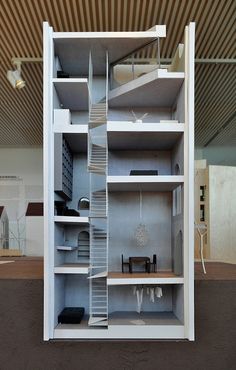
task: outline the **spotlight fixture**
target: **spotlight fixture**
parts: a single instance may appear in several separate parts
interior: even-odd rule
[[[24,57],[26,58],[12,58],[11,62],[17,68],[14,70],[8,70],[7,74],[7,78],[12,86],[14,88],[18,89],[22,89],[26,84],[26,82],[22,79],[21,74],[21,67],[22,63],[27,63],[25,62],[32,63],[42,62],[42,58],[30,58]]]
[[[15,70],[8,70],[7,75],[7,77],[13,88],[20,89],[24,87],[26,83],[25,82],[22,78],[21,75],[21,62],[20,62],[18,63],[17,64],[17,69]]]

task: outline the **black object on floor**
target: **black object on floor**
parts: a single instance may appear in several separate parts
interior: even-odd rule
[[[63,71],[57,71],[57,78],[69,78],[69,74]]]
[[[66,202],[62,201],[55,201],[56,215],[61,216],[63,216],[66,208]]]
[[[67,216],[80,216],[80,213],[77,211],[73,209],[69,209],[67,206],[66,209],[64,211],[64,215]]]
[[[81,321],[84,315],[84,308],[82,307],[67,307],[63,309],[63,310],[58,316],[58,323],[65,324],[79,324]]]
[[[130,172],[130,176],[157,176],[158,174],[158,170],[131,170]]]

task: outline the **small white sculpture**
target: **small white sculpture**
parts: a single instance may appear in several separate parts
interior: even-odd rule
[[[133,110],[131,110],[131,112],[135,120],[134,123],[142,123],[144,118],[148,116],[149,113],[145,113],[144,115],[139,118],[137,118],[137,117]]]

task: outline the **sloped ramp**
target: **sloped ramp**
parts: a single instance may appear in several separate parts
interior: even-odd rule
[[[175,102],[184,80],[184,72],[169,72],[165,69],[156,69],[122,85],[114,89],[109,92],[109,107],[133,107],[137,106],[148,107],[172,107]]]

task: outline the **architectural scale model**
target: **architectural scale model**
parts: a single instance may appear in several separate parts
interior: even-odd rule
[[[193,22],[185,28],[184,44],[179,45],[170,64],[162,63],[160,59],[160,47],[166,35],[166,26],[156,26],[144,32],[56,32],[44,22],[44,242],[45,246],[44,339],[183,339],[194,340],[194,48],[195,26]]]

